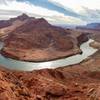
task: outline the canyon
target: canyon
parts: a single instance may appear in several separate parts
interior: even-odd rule
[[[63,58],[80,53],[81,53],[81,51],[79,47],[82,43],[88,40],[86,34],[82,34],[81,32],[77,32],[76,31],[77,35],[73,35],[71,34],[75,32],[72,30],[67,30],[60,27],[55,26],[48,23],[45,19],[41,18],[33,18],[28,16],[24,14],[22,15],[12,19],[8,20],[8,23],[10,20],[13,24],[7,27],[12,30],[9,31],[8,33],[7,28],[6,29],[7,32],[4,33],[9,36],[3,37],[1,35],[1,39],[4,41],[4,45],[5,44],[1,51],[1,54],[7,57],[8,57],[19,60],[26,61],[34,62],[47,61],[53,60],[61,58]],[[6,28],[1,28],[1,31],[5,29]],[[20,19],[20,24],[18,24],[18,22]],[[11,28],[11,27],[15,27],[16,28]]]
[[[89,45],[91,46],[98,49],[98,51],[94,54],[88,57],[80,63],[63,67],[52,69],[45,68],[45,69],[29,71],[30,72],[24,71],[10,70],[0,65],[0,100],[100,100],[100,47],[100,43],[99,38],[100,40],[100,35],[98,30],[84,29],[65,29],[49,24],[46,20],[42,18],[38,18],[30,17],[25,14],[22,15],[11,19],[7,21],[0,21],[0,39],[4,44],[4,45],[1,51],[1,54],[8,58],[10,58],[25,61],[37,62],[46,61],[63,58],[82,53],[81,49],[80,48],[81,44],[89,40],[87,39],[90,38],[96,40],[92,43]],[[17,23],[20,22],[20,24]]]
[[[72,66],[62,67],[63,68],[49,69],[35,70],[30,72],[16,71],[9,70],[1,67],[0,70],[0,99],[3,100],[95,100],[95,99],[99,100],[100,98],[100,78],[99,80],[100,74],[100,51],[97,52],[97,53],[80,63]]]

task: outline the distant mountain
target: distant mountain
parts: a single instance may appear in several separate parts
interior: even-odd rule
[[[100,29],[100,23],[90,23],[89,25],[88,23],[86,27],[88,28],[95,29]]]
[[[75,29],[76,27],[76,25],[63,24],[54,24],[54,25],[67,29]]]
[[[87,29],[96,30],[100,30],[100,23],[89,23],[91,24],[87,24],[86,26],[77,26],[76,29]]]
[[[12,25],[12,22],[3,20],[1,20],[0,23],[0,28],[2,28]]]

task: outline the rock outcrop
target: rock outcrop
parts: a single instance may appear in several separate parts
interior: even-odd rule
[[[87,34],[84,33],[82,34],[77,37],[78,43],[80,45],[85,42],[89,40],[88,39]]]
[[[12,18],[8,20],[1,20],[0,23],[0,40],[4,40],[9,34],[11,32],[16,29],[16,28],[21,26],[22,25],[27,21],[31,19],[35,19],[33,17],[29,17],[25,14],[21,14],[23,15],[13,18]]]
[[[55,26],[54,26],[50,24],[43,18],[36,19],[31,17],[29,17],[26,15],[21,15],[23,16],[19,16],[16,18],[10,19],[15,21],[17,19],[18,21],[18,19],[22,21],[25,20],[25,22],[19,27],[18,27],[12,31],[9,32],[9,34],[5,40],[5,44],[2,50],[2,54],[5,56],[13,58],[20,60],[29,61],[47,61],[62,58],[70,56],[74,54],[81,53],[81,51],[78,46],[80,46],[74,41],[77,41],[78,40],[78,42],[81,41],[80,43],[85,42],[83,41],[81,40],[85,40],[85,41],[87,40],[83,38],[83,34],[82,36],[82,38],[80,34],[81,39],[80,37],[79,40],[76,38],[72,36],[70,32],[62,28]]]

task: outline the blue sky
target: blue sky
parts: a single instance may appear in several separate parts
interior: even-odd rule
[[[72,10],[67,8],[66,10],[63,6],[62,7],[60,3],[58,6],[56,2],[56,4],[51,2],[47,0],[27,0],[33,4],[33,5],[42,7],[50,10],[54,10],[60,12],[61,13],[65,13],[63,14],[76,17],[80,16],[78,14],[72,11],[70,11]],[[18,0],[20,1],[22,0]],[[24,0],[24,1],[25,1],[26,0]],[[67,9],[68,9],[68,10],[67,11]]]
[[[26,13],[31,16],[38,17],[43,17],[49,21],[50,23],[57,24],[73,24],[77,25],[90,23],[95,22],[100,22],[100,0],[0,0],[0,19],[8,19],[8,18],[17,16],[21,14],[22,13]]]

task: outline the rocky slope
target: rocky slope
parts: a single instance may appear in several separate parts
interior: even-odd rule
[[[72,36],[70,32],[62,28],[54,26],[48,23],[45,19],[41,18],[37,19],[30,17],[29,17],[26,15],[25,19],[28,19],[25,23],[13,30],[14,31],[9,32],[9,36],[5,39],[5,45],[3,49],[2,50],[2,54],[8,57],[9,57],[21,60],[28,61],[45,61],[52,60],[65,57],[70,56],[74,54],[81,53],[81,52],[78,46],[79,46],[78,44],[79,42],[77,41],[80,41],[80,43],[85,42],[81,40],[87,40],[87,37],[85,36],[86,39],[82,38],[84,37],[81,33],[77,39],[74,35]],[[22,14],[22,16],[16,17],[18,18],[13,18],[13,20],[18,19],[22,20],[20,18],[24,19]]]
[[[1,20],[0,23],[0,39],[5,39],[8,35],[8,34],[14,30],[18,27],[19,27],[25,23],[27,21],[31,19],[31,17],[29,17],[25,14],[22,14],[22,15],[15,18],[12,18],[8,20]],[[33,17],[32,19],[34,19]]]
[[[9,69],[0,68],[0,100],[100,100],[100,60],[100,52],[99,50],[96,54],[79,64],[71,66],[63,67],[64,68],[50,69],[45,69],[36,71],[28,72],[20,72],[8,70]]]

